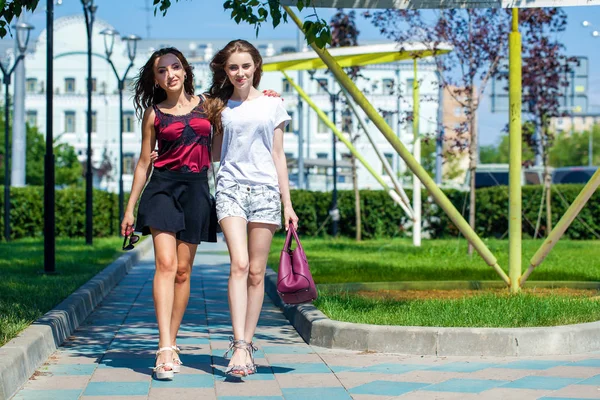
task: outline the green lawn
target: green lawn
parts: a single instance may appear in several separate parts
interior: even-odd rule
[[[421,248],[415,248],[409,239],[387,239],[371,240],[358,243],[349,239],[330,239],[302,237],[302,244],[307,254],[312,273],[317,283],[372,282],[394,281],[443,280],[500,280],[499,276],[475,253],[471,259],[466,253],[467,243],[465,239],[434,240],[424,240]],[[560,241],[546,259],[531,276],[530,280],[563,280],[600,281],[600,241]],[[487,240],[486,244],[497,258],[501,267],[508,273],[508,240]],[[523,272],[528,266],[529,260],[543,241],[524,240],[523,245]],[[273,242],[269,259],[269,265],[276,270],[283,241],[283,237],[277,237]]]
[[[559,292],[539,297],[528,292],[512,296],[501,292],[480,294],[452,299],[412,299],[368,298],[349,292],[320,290],[320,297],[314,304],[332,319],[351,322],[387,325],[459,327],[515,327],[546,326],[587,322],[600,320],[600,309],[597,297],[574,296]],[[318,284],[354,282],[476,280],[500,280],[496,273],[476,254],[471,258],[466,255],[467,242],[463,239],[424,241],[421,248],[414,248],[410,240],[402,239],[371,240],[359,243],[349,239],[328,239],[307,237],[301,239],[315,280]],[[600,243],[593,241],[560,241],[547,258],[531,276],[531,280],[549,280],[600,281]],[[508,241],[488,240],[487,244],[498,259],[501,267],[507,270]],[[525,240],[523,244],[523,272],[528,266],[528,261],[543,241]],[[277,237],[274,241],[269,259],[269,265],[276,270],[284,238]]]
[[[85,245],[84,239],[65,239],[59,238],[56,242],[56,275],[48,275],[40,274],[44,267],[43,239],[25,239],[0,243],[0,347],[38,318],[51,309],[109,264],[121,254],[122,238],[95,238],[92,247]]]

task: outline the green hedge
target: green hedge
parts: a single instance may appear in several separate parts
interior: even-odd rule
[[[411,230],[410,224],[401,208],[383,191],[361,191],[362,235],[364,239],[383,237],[399,237],[410,236]],[[503,186],[477,190],[477,206],[476,211],[477,233],[484,237],[506,238],[508,227],[508,188]],[[331,202],[331,193],[301,191],[292,191],[293,206],[300,220],[299,230],[303,234],[314,235],[322,224],[326,221]],[[431,238],[456,237],[459,232],[451,221],[424,190],[423,197],[423,233]],[[567,231],[566,236],[572,239],[594,239],[600,237],[600,219],[592,217],[600,214],[600,194],[596,192]],[[543,186],[527,186],[523,188],[523,232],[526,237],[533,237],[543,190]],[[338,206],[340,211],[339,232],[342,236],[355,237],[355,221],[354,196],[352,191],[338,191]],[[554,185],[552,193],[552,206],[553,224],[555,225],[581,190],[584,185]],[[468,193],[456,190],[445,190],[445,193],[457,209],[467,218],[469,210]],[[540,229],[542,236],[546,231],[546,212],[543,208]],[[331,224],[329,220],[319,234],[330,234]],[[412,192],[407,190],[408,197],[412,199]]]
[[[44,194],[43,187],[35,186],[26,187],[16,188],[10,188],[11,220],[11,239],[15,239],[27,237],[43,237],[44,221]],[[55,190],[55,217],[56,235],[64,237],[85,237],[85,189],[68,189]],[[118,213],[118,195],[94,189],[93,198],[93,233],[95,237],[107,237],[117,234],[120,223]],[[0,235],[4,240],[4,187],[0,186],[1,193],[0,198]]]
[[[384,191],[360,191],[363,238],[396,237],[410,236],[411,231],[410,224],[400,207],[396,205]],[[43,236],[43,187],[30,186],[22,188],[11,188],[11,238]],[[478,189],[476,216],[478,233],[483,237],[506,237],[508,229],[508,196],[507,187]],[[310,235],[330,233],[331,223],[327,218],[331,202],[331,193],[294,190],[292,196],[295,210],[300,220],[300,233]],[[66,237],[85,237],[85,189],[62,189],[56,191],[56,235]],[[120,222],[118,218],[118,195],[96,190],[94,194],[94,235],[99,238],[118,234]],[[457,229],[427,194],[423,191],[423,234],[433,238],[451,237],[459,235]],[[572,239],[594,239],[600,236],[600,219],[592,217],[600,214],[600,195],[596,192],[565,234]],[[523,190],[523,231],[525,236],[533,236],[543,188],[539,186],[525,186]],[[340,210],[339,233],[344,236],[355,237],[355,225],[354,197],[352,191],[338,191],[338,206]],[[553,223],[556,224],[568,206],[582,189],[583,185],[557,185],[553,188],[552,197]],[[468,193],[455,190],[445,190],[446,195],[462,214],[468,216]],[[0,194],[0,227],[3,227],[3,196]],[[541,233],[546,232],[545,210],[542,210]],[[411,190],[407,190],[408,197],[412,198]],[[4,188],[0,186],[1,194]]]

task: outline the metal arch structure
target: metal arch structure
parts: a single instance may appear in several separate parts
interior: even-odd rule
[[[327,116],[310,98],[299,85],[298,86],[285,71],[327,69],[327,66],[315,51],[300,52],[290,53],[264,58],[263,72],[281,71],[290,84],[316,113],[319,118],[331,129],[336,136],[364,166],[413,222],[413,242],[416,246],[420,246],[421,240],[421,213],[420,180],[413,181],[413,203],[412,207],[406,194],[395,178],[392,170],[387,161],[372,139],[372,135],[366,127],[362,118],[347,92],[343,91],[353,112],[361,124],[375,151],[392,181],[395,190],[390,188],[380,175],[374,170]],[[420,43],[384,44],[344,47],[331,49],[330,53],[340,67],[353,67],[387,63],[413,59],[430,57],[445,54],[451,51],[452,47],[443,43],[437,44],[433,52],[434,45]],[[419,117],[418,106],[419,101],[418,86],[415,86],[413,99],[414,153],[416,159],[420,160],[420,140],[418,126]],[[415,65],[413,84],[418,85],[417,69]]]
[[[406,9],[429,8],[512,8],[512,28],[509,38],[509,137],[510,144],[509,179],[509,275],[500,267],[495,257],[441,190],[402,144],[388,125],[344,71],[327,49],[320,49],[312,42],[312,47],[340,84],[361,108],[386,138],[405,162],[407,166],[422,183],[459,230],[488,264],[494,268],[513,293],[518,292],[531,273],[544,259],[552,249],[600,184],[600,168],[592,177],[568,209],[531,260],[527,271],[523,276],[521,267],[522,247],[522,221],[521,210],[522,204],[521,181],[521,133],[522,120],[521,111],[522,95],[521,72],[522,68],[521,49],[521,38],[518,28],[518,8],[525,8],[567,6],[600,6],[600,0],[312,0],[310,5],[317,7],[340,8],[387,8]],[[279,0],[285,10],[300,30],[303,31],[303,24],[289,6],[298,3],[294,0]]]

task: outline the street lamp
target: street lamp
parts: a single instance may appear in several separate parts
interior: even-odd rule
[[[329,214],[332,220],[332,233],[333,237],[337,237],[338,233],[338,221],[340,220],[340,216],[337,201],[337,168],[336,135],[332,131],[332,155],[333,163],[332,167],[333,183],[332,202]],[[311,80],[316,80],[322,89],[329,95],[332,108],[332,121],[335,126],[336,124],[336,104],[342,91],[335,93],[330,92],[325,81],[320,81],[314,77],[315,71],[310,69],[309,74]]]
[[[94,4],[94,0],[81,0],[82,5],[85,18],[87,37],[87,59],[88,63],[87,86],[87,154],[86,177],[86,244],[91,245],[93,238],[93,221],[92,216],[93,208],[93,189],[92,156],[92,146],[91,142],[92,134],[92,60],[92,35],[95,13],[98,7]]]
[[[3,80],[5,87],[5,150],[4,159],[5,163],[4,178],[4,237],[6,241],[10,241],[10,185],[9,162],[10,157],[9,140],[9,89],[11,81],[11,75],[19,63],[25,56],[32,26],[24,22],[20,22],[15,25],[17,41],[18,54],[14,61],[13,67],[9,67],[9,62],[4,63],[0,63],[0,68],[3,74]]]
[[[120,120],[119,143],[119,216],[121,221],[124,213],[123,168],[123,96],[124,84],[128,73],[133,65],[137,50],[137,42],[141,38],[135,35],[124,36],[121,38],[127,42],[128,55],[130,62],[125,71],[121,79],[111,59],[114,45],[115,37],[119,35],[118,31],[111,29],[106,29],[100,32],[104,37],[104,41],[106,57],[114,72],[118,82],[119,98],[119,114]]]

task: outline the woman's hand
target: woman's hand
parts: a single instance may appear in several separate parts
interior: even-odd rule
[[[295,230],[299,229],[298,228],[298,218],[296,214],[291,205],[284,207],[284,212],[285,228],[286,232],[289,228],[290,220]]]
[[[123,236],[127,236],[131,234],[134,230],[134,217],[133,213],[130,212],[126,212],[122,221],[121,226],[121,235]]]
[[[152,164],[155,162],[158,157],[158,153],[155,149],[150,155],[150,159]]]
[[[263,94],[268,97],[281,97],[280,93],[279,93],[276,91],[269,89],[265,90],[263,90]],[[284,101],[284,99],[281,100]]]

